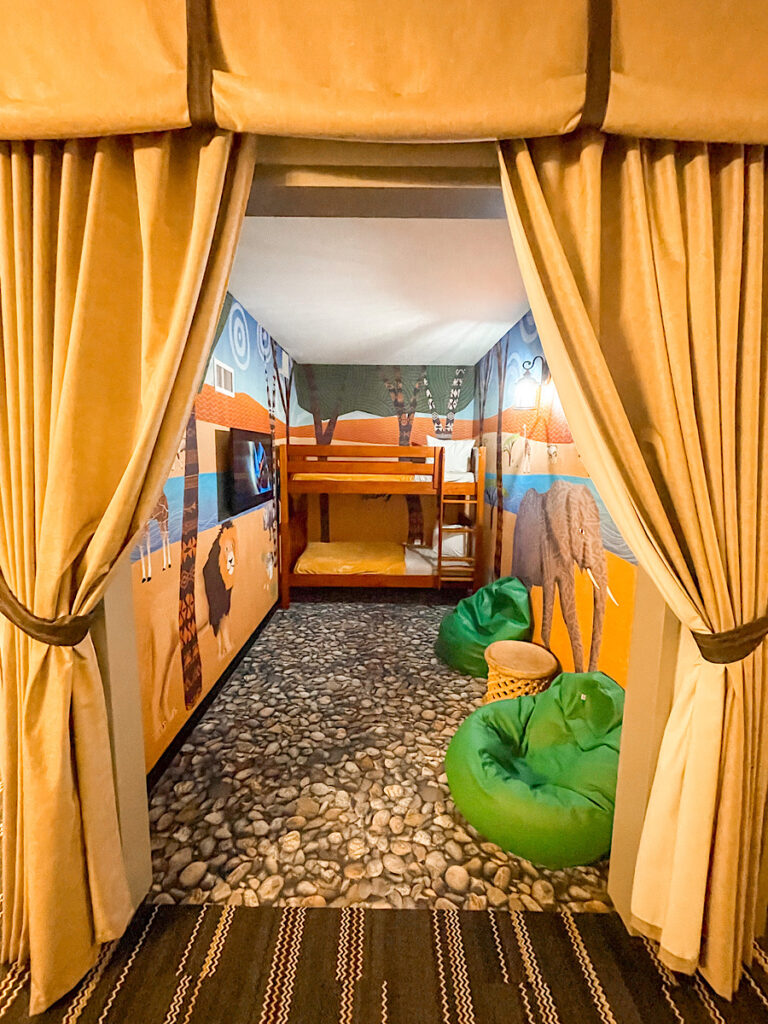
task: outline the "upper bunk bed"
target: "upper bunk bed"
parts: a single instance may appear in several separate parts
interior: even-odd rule
[[[485,448],[474,448],[471,470],[465,473],[447,473],[444,447],[433,446],[355,445],[285,445],[279,446],[280,510],[280,585],[282,606],[289,607],[291,586],[441,587],[447,585],[478,586],[485,469]],[[407,495],[433,496],[437,503],[435,541],[433,547],[378,542],[372,538],[353,544],[308,542],[307,494]]]
[[[443,455],[443,448],[384,445],[285,445],[280,448],[281,487],[286,482],[291,493],[426,494],[437,494]]]

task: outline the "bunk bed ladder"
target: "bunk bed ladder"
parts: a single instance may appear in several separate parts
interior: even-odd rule
[[[482,528],[484,505],[485,447],[476,449],[475,484],[473,491],[466,494],[447,494],[443,486],[444,478],[443,466],[441,461],[438,496],[438,586],[464,583],[476,590],[482,583]],[[443,555],[443,537],[446,530],[452,535],[465,535],[467,539],[466,556]],[[457,522],[448,522],[445,515],[458,506]]]

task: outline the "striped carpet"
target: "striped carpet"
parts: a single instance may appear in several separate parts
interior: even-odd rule
[[[699,980],[672,976],[642,940],[629,938],[616,915],[596,915],[396,910],[163,906],[141,909],[123,940],[104,949],[100,960],[72,997],[32,1020],[39,1024],[218,1024],[529,1024],[723,1024],[768,1021],[768,956],[761,950],[732,1005],[720,1000]],[[0,980],[0,1017],[9,1022],[27,1021],[26,975],[13,967]]]

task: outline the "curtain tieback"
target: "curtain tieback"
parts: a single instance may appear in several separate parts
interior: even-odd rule
[[[727,631],[709,634],[693,632],[692,635],[704,659],[714,664],[727,664],[739,661],[755,651],[768,634],[768,613],[746,624]]]
[[[20,602],[10,589],[1,571],[0,574],[0,613],[26,634],[38,641],[53,646],[65,646],[74,647],[86,637],[94,620],[95,611],[82,615],[65,615],[52,619],[43,618],[34,614]]]

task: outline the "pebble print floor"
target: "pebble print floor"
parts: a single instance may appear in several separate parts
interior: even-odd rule
[[[457,675],[434,657],[432,647],[444,607],[429,604],[358,601],[328,604],[315,599],[276,613],[158,783],[150,801],[154,878],[151,903],[221,903],[255,905],[496,908],[548,910],[564,904],[574,911],[604,911],[611,906],[606,892],[607,863],[562,871],[541,870],[483,840],[454,809],[443,771],[443,757],[451,735],[484,694],[484,682]]]

